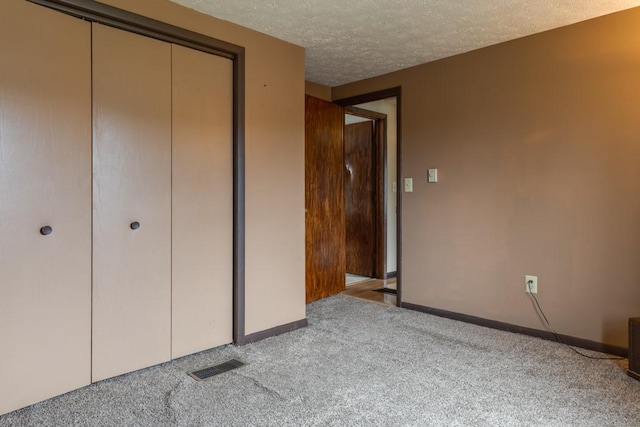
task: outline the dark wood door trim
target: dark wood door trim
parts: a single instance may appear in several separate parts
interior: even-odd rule
[[[78,17],[91,22],[95,22],[149,37],[207,52],[230,59],[234,59],[239,50],[243,49],[242,47],[216,39],[159,21],[95,1],[89,0],[28,0],[28,1]]]
[[[401,121],[402,113],[402,91],[400,86],[378,91],[332,101],[339,105],[346,107],[379,100],[387,98],[396,97],[397,103],[396,112],[397,110],[397,168],[398,184],[402,175],[402,131]],[[402,302],[402,191],[396,192],[397,202],[397,237],[397,270],[396,274],[397,280],[397,306],[401,306]]]
[[[354,106],[345,106],[345,113],[356,116],[373,120],[380,119],[386,119],[388,115]]]
[[[245,48],[201,34],[91,0],[27,0],[29,1],[92,22],[98,23],[209,53],[233,60],[233,201],[234,211],[233,216],[234,224],[233,237],[234,241],[233,282],[234,307],[233,322],[233,340],[236,345],[246,344],[245,331]]]
[[[387,119],[386,118],[374,120],[374,130],[375,152],[374,164],[375,172],[375,193],[374,198],[375,210],[375,258],[374,269],[375,277],[379,279],[384,279],[386,274],[387,264],[387,253],[386,249],[387,243],[387,196],[385,183],[388,175],[386,166],[387,160]]]

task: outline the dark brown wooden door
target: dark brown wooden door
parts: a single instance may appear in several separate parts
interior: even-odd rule
[[[345,186],[346,260],[346,272],[369,277],[374,277],[375,229],[375,179],[374,170],[375,148],[373,136],[373,121],[345,125]]]
[[[306,221],[306,299],[307,303],[345,291],[345,220],[343,179],[344,161],[343,145],[344,117],[343,107],[306,95],[305,177]]]

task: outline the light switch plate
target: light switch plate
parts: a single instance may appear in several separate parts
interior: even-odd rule
[[[413,179],[411,178],[405,178],[404,184],[404,188],[405,192],[413,192]]]
[[[438,182],[438,173],[437,169],[428,169],[428,182],[430,183],[434,183]]]

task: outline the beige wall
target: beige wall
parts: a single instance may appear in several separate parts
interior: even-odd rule
[[[524,291],[524,274],[539,275],[539,299],[555,329],[562,334],[627,347],[627,317],[640,315],[640,73],[640,8],[634,9],[334,89],[332,95],[335,99],[402,85],[402,175],[414,178],[414,193],[403,193],[403,301],[540,329],[542,325]],[[427,184],[427,168],[439,168],[439,184]]]
[[[314,82],[306,81],[305,84],[305,88],[306,94],[326,101],[332,101],[331,94],[331,88]]]
[[[252,333],[305,318],[304,197],[304,49],[242,27],[194,11],[164,0],[102,0],[104,3],[245,47],[246,51],[246,290],[246,334]]]

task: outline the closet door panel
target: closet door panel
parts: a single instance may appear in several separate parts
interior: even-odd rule
[[[173,80],[173,203],[172,332],[172,357],[179,357],[231,342],[232,338],[233,198],[232,187],[232,64],[230,60],[179,46],[173,45]]]
[[[171,44],[93,23],[93,50],[94,176],[93,199],[94,206],[93,257],[93,381],[110,377],[170,360],[171,294]]]
[[[0,5],[0,415],[90,383],[91,265],[91,76],[90,24],[21,0],[1,0]],[[45,235],[39,233],[43,226],[50,226],[52,233]]]

